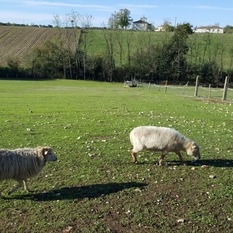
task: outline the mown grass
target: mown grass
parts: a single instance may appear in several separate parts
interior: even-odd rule
[[[21,189],[9,196],[7,192],[15,181],[3,181],[0,185],[0,189],[7,188],[3,192],[5,198],[0,200],[1,209],[0,216],[0,232],[7,232],[172,232],[231,232],[233,225],[232,197],[233,193],[232,183],[233,149],[232,143],[233,119],[233,108],[231,104],[200,101],[191,97],[180,96],[177,92],[169,93],[150,91],[144,88],[124,88],[122,84],[59,80],[49,81],[1,81],[0,82],[0,121],[1,125],[0,148],[34,147],[40,145],[51,145],[59,160],[55,162],[48,163],[41,174],[29,182],[30,188],[35,192],[27,194]],[[166,156],[167,166],[161,167],[157,165],[159,154],[154,154],[147,152],[140,153],[139,164],[133,165],[129,151],[131,147],[129,140],[129,133],[132,128],[139,125],[153,125],[173,127],[188,137],[193,139],[200,145],[202,157],[200,163],[192,164],[192,157],[184,156],[187,161],[187,166],[180,165],[177,156],[173,154]]]

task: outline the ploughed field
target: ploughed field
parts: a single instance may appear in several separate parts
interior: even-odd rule
[[[25,67],[29,61],[33,60],[33,50],[42,46],[48,41],[64,37],[68,30],[69,34],[71,30],[67,29],[61,29],[61,30],[54,28],[48,28],[30,27],[24,26],[26,27],[12,26],[0,26],[0,66],[6,66],[9,60],[19,61],[19,66]]]

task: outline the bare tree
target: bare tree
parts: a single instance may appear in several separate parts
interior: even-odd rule
[[[83,51],[81,54],[83,61],[83,69],[84,81],[86,78],[87,63],[87,59],[88,47],[89,47],[91,43],[90,38],[88,35],[89,33],[88,29],[89,27],[90,29],[93,18],[90,14],[90,16],[81,16],[80,19],[81,24],[84,29],[80,32],[82,32],[81,36],[80,43],[82,42],[82,48],[79,49]]]
[[[115,68],[114,53],[114,35],[115,31],[109,31],[103,30],[103,36],[105,41],[106,49],[106,57],[105,72],[109,77],[109,81],[112,82],[113,70]]]
[[[80,23],[82,28],[90,28],[92,24],[92,22],[94,18],[93,19],[92,15],[87,15],[85,16],[81,15],[80,18]]]
[[[119,30],[115,31],[116,42],[117,42],[119,48],[120,66],[124,65],[123,64],[123,54],[124,50],[123,48],[124,38],[123,31]]]
[[[80,58],[82,61],[83,65],[83,69],[84,79],[86,79],[86,70],[87,50],[88,42],[87,31],[84,31],[80,30],[79,25],[81,25],[81,27],[87,28],[91,26],[91,21],[92,23],[93,17],[91,16],[83,16],[79,14],[79,13],[75,11],[71,11],[71,13],[67,14],[64,19],[63,25],[66,27],[62,29],[62,32],[60,36],[63,44],[61,45],[62,49],[66,51],[67,56],[66,57],[64,56],[64,69],[69,69],[69,76],[70,78],[74,78],[74,74],[77,80],[78,69],[79,71]],[[62,25],[62,23],[59,16],[56,16],[55,19],[56,25]],[[81,49],[80,47],[81,39],[83,45]],[[66,78],[66,74],[64,71],[64,75]],[[74,72],[74,66],[75,68],[75,75]],[[66,63],[67,65],[66,67],[65,65]],[[65,29],[65,34],[64,32]]]
[[[129,68],[131,65],[131,55],[133,39],[134,34],[133,31],[129,31],[126,33],[126,37],[127,51],[127,61]]]
[[[109,28],[114,29],[118,29],[119,27],[118,21],[117,18],[117,14],[115,11],[113,14],[112,12],[110,19],[109,17],[108,24]]]

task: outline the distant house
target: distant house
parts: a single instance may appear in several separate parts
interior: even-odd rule
[[[165,31],[165,30],[164,26],[160,26],[156,28],[155,31],[160,32]]]
[[[139,20],[137,21],[135,21],[134,20],[133,25],[132,29],[135,30],[145,31],[149,30],[149,29],[151,25],[151,23],[150,25],[147,21],[147,18],[143,17]]]
[[[196,27],[194,30],[195,33],[224,33],[224,28],[222,28],[218,26],[204,26],[200,27]]]

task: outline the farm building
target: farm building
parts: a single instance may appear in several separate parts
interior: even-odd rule
[[[124,83],[124,87],[137,87],[138,83],[134,78],[133,80],[129,81],[125,81]]]
[[[201,27],[196,27],[194,30],[195,33],[224,33],[224,29],[218,26],[203,26]]]
[[[147,18],[143,17],[139,20],[138,21],[134,21],[133,23],[133,27],[131,28],[134,30],[147,31],[151,25],[151,23],[150,25],[147,21]]]
[[[165,31],[165,30],[164,26],[160,26],[156,28],[155,31],[160,32]]]

